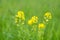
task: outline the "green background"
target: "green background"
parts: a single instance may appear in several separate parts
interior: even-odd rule
[[[0,0],[0,40],[55,40],[60,40],[60,0]],[[43,39],[42,39],[42,37],[37,36],[41,34],[38,34],[37,30],[36,32],[32,31],[31,30],[31,26],[30,28],[27,24],[27,20],[31,18],[33,15],[34,17],[34,15],[39,17],[39,22],[42,22],[43,18],[42,18],[45,12],[51,12],[53,17],[51,18],[53,19],[49,22],[48,23],[46,26],[45,30],[44,31],[44,35],[42,35],[43,37]],[[26,20],[26,24],[22,25],[21,24],[18,28],[16,25],[14,19],[14,17],[20,9],[22,11],[25,13]]]

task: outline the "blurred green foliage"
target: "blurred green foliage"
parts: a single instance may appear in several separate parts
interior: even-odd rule
[[[0,40],[55,40],[60,40],[60,0],[0,0]],[[42,18],[44,14],[44,13],[48,11],[52,13],[53,18],[47,25],[44,31],[44,35],[42,35],[43,37],[43,39],[42,38],[40,35],[40,33],[39,35],[37,31],[33,31],[32,32],[31,27],[30,28],[27,24],[21,25],[17,27],[14,20],[14,16],[17,14],[17,10],[18,11],[21,10],[25,12],[26,20],[27,23],[27,20],[33,16],[34,16],[34,15],[39,17],[39,22],[43,22],[42,21],[40,21],[44,19]],[[40,36],[40,37],[39,38],[39,36]]]

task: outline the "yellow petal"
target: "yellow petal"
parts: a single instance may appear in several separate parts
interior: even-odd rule
[[[34,24],[33,23],[32,20],[29,20],[28,23],[30,25]]]
[[[37,26],[40,28],[44,28],[45,26],[45,24],[43,23],[41,23]]]
[[[46,12],[44,16],[45,19],[52,19],[52,16],[50,12]]]

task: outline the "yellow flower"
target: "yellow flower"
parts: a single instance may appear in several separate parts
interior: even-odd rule
[[[36,16],[34,16],[32,17],[33,23],[37,23],[38,21],[38,17]]]
[[[24,17],[24,12],[22,11],[18,11],[18,15],[21,16],[23,15]]]
[[[24,24],[25,16],[24,17],[24,12],[22,11],[18,11],[16,16],[15,17],[15,23],[17,23],[22,22],[20,23]]]
[[[50,12],[46,12],[44,16],[45,19],[52,19],[52,16]]]
[[[30,19],[28,22],[29,25],[32,25],[33,23],[32,19],[31,21]]]
[[[28,21],[29,26],[30,25],[31,25],[38,22],[38,17],[34,16]]]
[[[22,18],[20,19],[25,20],[24,12],[22,11],[18,11],[17,17]]]
[[[44,23],[40,23],[38,26],[38,28],[44,28],[45,26],[45,24]]]

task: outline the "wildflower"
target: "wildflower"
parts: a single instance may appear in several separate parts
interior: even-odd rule
[[[45,21],[48,22],[51,18],[52,20],[52,16],[50,12],[46,12],[44,16]]]
[[[50,12],[46,12],[44,16],[45,19],[52,19],[52,16]]]
[[[37,23],[38,21],[38,17],[36,16],[34,16],[32,17],[33,23]]]
[[[17,15],[15,17],[15,23],[20,23],[24,24],[25,16],[24,17],[24,12],[22,11],[18,11]]]
[[[29,25],[32,25],[33,23],[32,19],[31,21],[30,19],[28,22]]]
[[[37,26],[40,28],[44,28],[45,26],[45,24],[43,23],[41,23]]]
[[[34,16],[28,21],[29,26],[30,25],[31,25],[38,22],[38,17]]]
[[[18,11],[17,17],[18,17],[23,20],[25,20],[24,12],[22,11]]]

